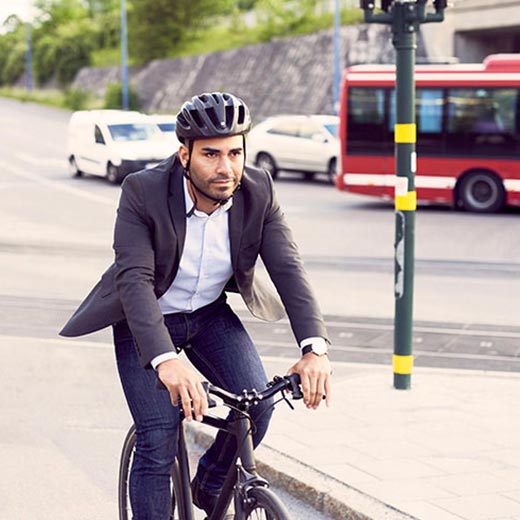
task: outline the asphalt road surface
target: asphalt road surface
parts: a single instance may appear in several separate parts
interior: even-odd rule
[[[115,490],[119,450],[130,420],[115,373],[109,329],[72,341],[59,340],[56,333],[112,260],[111,239],[120,189],[99,178],[72,179],[67,173],[66,130],[70,112],[0,99],[0,322],[1,378],[0,457],[4,469],[0,483],[0,517],[5,518],[36,518],[57,520],[73,518],[116,518]],[[496,215],[479,215],[457,212],[445,207],[421,207],[417,213],[414,352],[417,365],[509,371],[520,371],[520,324],[518,318],[520,286],[520,211],[512,209]],[[282,175],[275,186],[301,251],[312,282],[325,315],[333,346],[331,358],[336,361],[390,364],[393,347],[393,265],[394,211],[390,203],[338,192],[323,179],[308,182]],[[229,297],[264,355],[287,358],[288,367],[298,355],[287,320],[272,324],[260,323],[249,316],[236,294]],[[298,503],[290,505],[296,518],[318,520],[321,516]]]
[[[54,337],[59,327],[111,261],[111,240],[119,189],[96,177],[75,179],[68,177],[66,159],[66,129],[70,112],[0,99],[0,198],[0,311],[1,315],[0,334]],[[415,317],[414,348],[416,363],[422,365],[518,371],[520,364],[520,324],[518,317],[520,286],[520,211],[514,209],[495,215],[481,215],[457,212],[445,207],[420,207],[417,214],[414,313]],[[382,201],[338,192],[323,179],[307,182],[283,174],[276,184],[278,195],[291,225],[327,321],[334,347],[333,359],[388,364],[393,350],[393,259],[394,217],[392,205]],[[244,318],[260,349],[270,355],[295,356],[294,343],[288,323],[264,324],[250,318],[238,298],[231,296],[231,301]],[[107,341],[107,333],[103,332],[86,339]]]

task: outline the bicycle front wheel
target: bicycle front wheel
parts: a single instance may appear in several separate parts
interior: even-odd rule
[[[247,493],[247,503],[245,507],[245,520],[290,520],[289,513],[281,501],[270,489],[263,487],[252,487]]]
[[[123,446],[120,460],[118,490],[119,514],[119,520],[132,520],[132,512],[129,494],[129,477],[135,449],[135,428],[133,425],[125,439]],[[186,517],[184,502],[181,498],[181,481],[178,462],[176,459],[172,468],[171,477],[171,485],[172,503],[170,520],[184,520]]]

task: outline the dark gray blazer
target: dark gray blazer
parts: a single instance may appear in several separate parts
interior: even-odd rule
[[[63,336],[72,337],[87,334],[126,319],[135,338],[142,366],[147,367],[154,357],[172,350],[173,346],[157,301],[169,288],[175,277],[183,250],[186,231],[186,211],[183,187],[183,170],[176,154],[154,168],[129,175],[124,181],[116,221],[114,239],[115,260],[59,333]],[[297,341],[314,336],[327,337],[323,320],[304,270],[299,254],[274,193],[270,175],[266,171],[246,167],[239,191],[234,194],[229,216],[229,226],[233,276],[225,289],[239,292],[251,313],[261,319],[272,321],[282,318],[284,306]],[[276,294],[264,288],[255,276],[255,264],[260,255],[283,303],[283,308]]]

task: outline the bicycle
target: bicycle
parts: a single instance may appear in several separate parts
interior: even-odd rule
[[[280,393],[281,397],[275,404],[283,400],[293,407],[285,395],[285,390],[289,390],[294,400],[303,398],[300,386],[300,378],[296,373],[285,377],[275,376],[264,391],[243,390],[241,394],[233,394],[208,383],[204,383],[208,396],[208,402],[210,409],[218,405],[210,396],[215,396],[222,400],[224,405],[238,412],[238,418],[232,420],[207,414],[203,418],[202,422],[214,428],[226,431],[237,437],[237,449],[214,510],[206,520],[223,520],[233,499],[235,512],[234,520],[291,520],[288,511],[280,500],[269,487],[269,483],[257,474],[252,437],[252,425],[247,411],[261,401]],[[181,409],[181,417],[176,458],[171,471],[172,504],[170,520],[195,520],[190,485],[190,473],[185,431],[183,422],[184,416]],[[119,520],[131,520],[131,514],[128,496],[128,480],[135,443],[135,426],[132,426],[126,436],[121,454],[119,474]],[[164,386],[159,381],[158,386]]]

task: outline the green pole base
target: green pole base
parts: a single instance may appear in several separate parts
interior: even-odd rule
[[[411,388],[411,374],[398,374],[394,373],[394,388],[400,390],[407,390]]]

